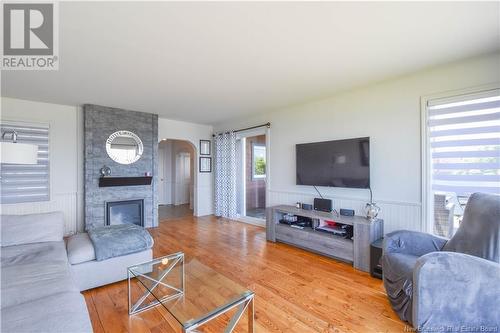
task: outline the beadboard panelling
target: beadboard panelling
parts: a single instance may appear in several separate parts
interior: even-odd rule
[[[377,200],[377,204],[381,209],[379,217],[384,219],[384,234],[397,230],[403,229],[421,231],[421,203],[411,203]],[[293,192],[274,190],[269,190],[269,202],[270,206],[285,204],[294,205],[298,202],[312,204],[315,196],[308,193]],[[356,215],[363,215],[366,202],[357,198],[339,197],[340,196],[333,197],[323,196],[333,201],[333,207],[338,210],[341,208],[355,209]]]
[[[68,235],[76,233],[78,224],[77,219],[77,193],[63,193],[61,194],[53,194],[50,201],[35,202],[27,203],[5,204],[1,206],[1,214],[11,214],[16,215],[36,213],[42,213],[56,211],[62,211],[64,215],[65,225],[65,235]]]

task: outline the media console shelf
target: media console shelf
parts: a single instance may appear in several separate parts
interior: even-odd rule
[[[266,236],[269,241],[286,243],[324,255],[352,263],[355,268],[369,273],[370,265],[370,244],[383,236],[383,220],[379,219],[371,221],[364,217],[360,216],[347,217],[331,213],[309,210],[299,209],[293,206],[281,205],[272,207],[267,210]],[[353,226],[353,235],[352,239],[348,239],[328,233],[307,227],[303,229],[294,228],[285,224],[278,223],[286,213],[319,220],[321,225],[326,220]]]

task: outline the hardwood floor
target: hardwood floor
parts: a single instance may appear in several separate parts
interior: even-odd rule
[[[194,258],[236,282],[255,291],[255,332],[326,332],[330,333],[357,332],[405,332],[405,324],[399,320],[389,305],[381,280],[372,278],[366,273],[355,270],[350,265],[283,244],[266,242],[264,228],[212,217],[188,217],[163,223],[157,228],[150,230],[155,240],[154,258],[182,250],[188,259]],[[132,316],[127,313],[127,283],[125,281],[84,292],[95,332],[174,332],[179,330],[166,311],[160,306]],[[222,322],[215,322],[200,330],[206,332],[221,332]],[[237,332],[246,332],[246,320],[244,315],[242,321],[237,327]],[[225,316],[218,321],[228,320]]]
[[[189,204],[185,204],[181,205],[159,205],[158,212],[159,220],[163,222],[167,221],[181,218],[185,218],[193,216],[193,210],[189,208]]]

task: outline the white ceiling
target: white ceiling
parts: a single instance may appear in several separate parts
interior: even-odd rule
[[[427,67],[500,49],[500,1],[490,2],[417,2],[354,3],[350,2],[213,2],[105,2],[60,2],[60,67],[58,71],[3,71],[2,76],[2,96],[73,105],[91,103],[156,113],[162,117],[211,124],[252,113],[263,112],[331,94],[339,90],[415,71]]]

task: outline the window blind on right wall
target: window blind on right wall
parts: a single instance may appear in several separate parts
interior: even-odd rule
[[[500,88],[485,92],[438,100],[432,100],[428,102],[428,129],[431,159],[432,177],[432,191],[453,193],[458,197],[466,197],[475,192],[495,193],[500,194]]]

